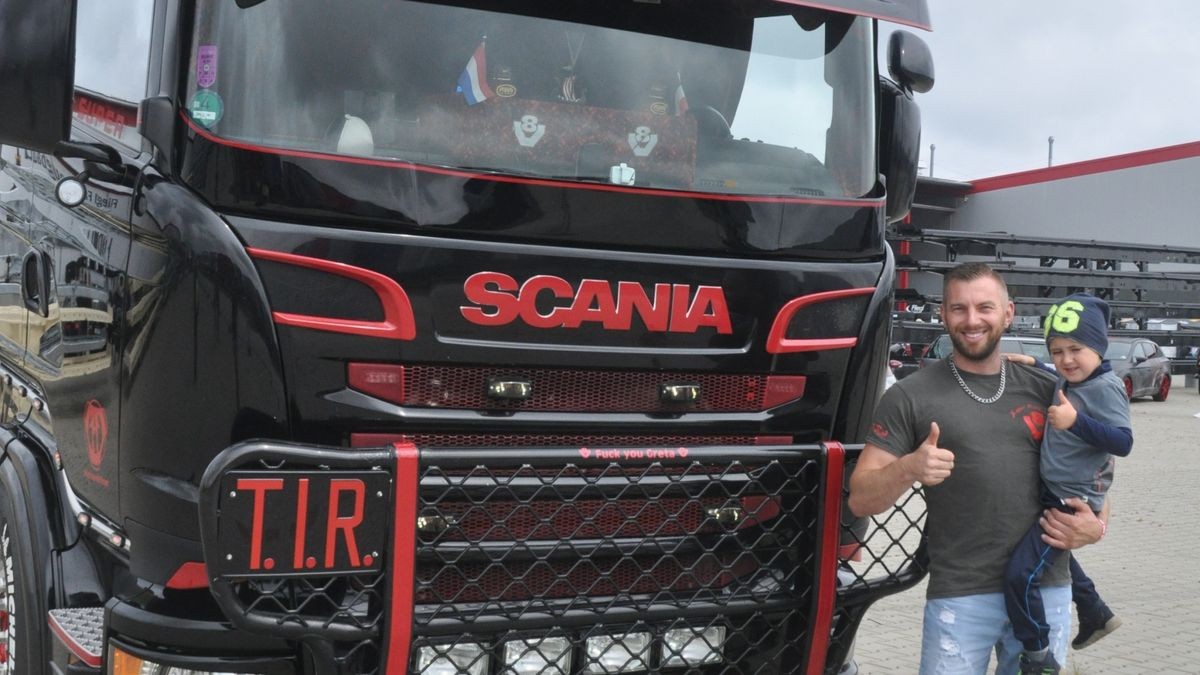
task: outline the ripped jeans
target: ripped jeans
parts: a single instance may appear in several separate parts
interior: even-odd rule
[[[997,658],[997,675],[1014,675],[1018,670],[1018,658],[1023,646],[1014,637],[1008,618],[1003,592],[927,600],[925,607],[920,675],[982,675],[986,673],[993,649]],[[1065,663],[1067,642],[1070,626],[1071,585],[1043,586],[1043,600],[1050,629],[1051,650],[1060,664]]]

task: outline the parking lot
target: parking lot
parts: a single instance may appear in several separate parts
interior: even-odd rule
[[[1111,494],[1112,513],[1107,537],[1098,545],[1081,550],[1079,557],[1105,599],[1123,621],[1121,629],[1083,651],[1070,651],[1064,674],[1081,675],[1164,673],[1194,674],[1200,672],[1200,612],[1195,609],[1200,595],[1200,541],[1195,534],[1200,530],[1200,448],[1196,447],[1200,431],[1200,397],[1193,382],[1185,388],[1185,377],[1177,375],[1168,400],[1160,403],[1138,398],[1131,405],[1135,442],[1131,456],[1119,461]],[[880,601],[868,613],[858,634],[856,656],[862,675],[887,675],[917,672],[925,584]]]

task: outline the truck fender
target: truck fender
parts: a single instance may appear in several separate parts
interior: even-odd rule
[[[2,430],[0,435],[3,451],[0,462],[0,564],[11,578],[0,598],[0,611],[5,612],[4,628],[15,633],[14,653],[5,652],[5,658],[22,664],[21,673],[44,673],[50,652],[49,632],[46,625],[49,569],[48,564],[51,558],[51,525],[48,492],[34,452],[8,430]]]

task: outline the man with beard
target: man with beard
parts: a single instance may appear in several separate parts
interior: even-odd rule
[[[916,483],[923,485],[928,509],[927,525],[930,572],[923,626],[921,673],[984,674],[995,649],[1000,673],[1017,673],[1021,645],[1014,637],[1006,613],[1003,591],[1005,566],[1013,550],[1039,512],[1039,451],[1048,403],[1052,400],[1055,379],[1037,369],[1003,360],[998,348],[999,340],[1015,313],[1003,279],[984,263],[965,263],[944,274],[942,318],[953,345],[952,355],[896,383],[881,398],[864,450],[850,479],[849,509],[859,517],[885,512]],[[1063,663],[1070,624],[1069,556],[1064,555],[1041,579],[1053,651]],[[1101,522],[1082,500],[1073,500],[1074,512],[1044,511],[1041,520],[1048,544],[1069,550],[1100,540]]]

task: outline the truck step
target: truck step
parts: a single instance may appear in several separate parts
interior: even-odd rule
[[[54,609],[49,611],[48,624],[51,630],[63,646],[85,664],[93,668],[99,668],[101,664],[104,629],[104,607],[99,607]]]

